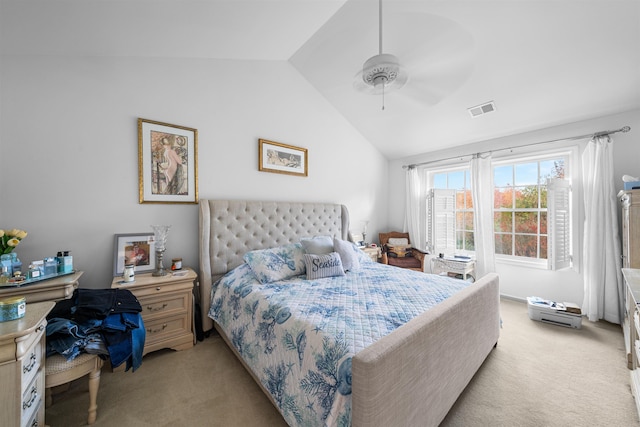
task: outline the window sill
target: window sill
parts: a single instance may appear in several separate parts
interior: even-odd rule
[[[499,264],[509,265],[526,268],[540,269],[544,270],[548,270],[548,264],[546,260],[531,260],[524,258],[508,257],[500,257],[496,256],[496,263]]]

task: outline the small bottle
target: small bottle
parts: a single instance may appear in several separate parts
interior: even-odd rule
[[[6,265],[2,265],[1,268],[0,279],[0,283],[7,283],[10,277],[10,275],[8,271],[8,267]]]
[[[57,265],[56,269],[57,273],[62,273],[63,271],[63,256],[61,251],[58,251],[55,260],[56,258]]]
[[[21,271],[22,267],[22,263],[15,252],[11,253],[12,273],[14,274],[17,272]]]
[[[6,267],[6,271],[9,277],[11,277],[13,272],[12,264],[12,258],[10,254],[4,254],[0,255],[0,265],[1,265],[3,269],[2,270],[4,273],[4,267]]]
[[[134,264],[128,264],[124,266],[123,277],[123,282],[129,283],[135,281],[135,269]]]
[[[41,273],[40,269],[34,264],[30,264],[27,276],[28,279],[35,279],[40,277]]]

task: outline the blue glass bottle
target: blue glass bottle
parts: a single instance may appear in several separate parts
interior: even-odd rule
[[[0,265],[2,268],[3,266],[2,271],[10,277],[14,276],[13,275],[12,259],[11,254],[3,254],[1,255],[0,256]]]
[[[12,271],[12,275],[16,272],[21,271],[22,265],[22,263],[15,252],[13,252],[9,255],[11,255]]]

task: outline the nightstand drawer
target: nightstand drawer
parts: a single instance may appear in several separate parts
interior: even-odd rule
[[[191,323],[189,318],[186,315],[168,318],[164,318],[149,322],[145,322],[146,337],[145,342],[145,351],[147,346],[151,346],[155,343],[177,336],[187,333],[191,335]]]
[[[139,298],[139,301],[142,307],[142,313],[143,320],[146,324],[156,318],[169,316],[175,314],[186,313],[190,302],[190,293],[181,292],[180,293],[164,294],[148,297]]]

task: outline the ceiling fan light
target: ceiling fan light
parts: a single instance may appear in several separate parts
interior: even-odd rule
[[[379,54],[370,58],[364,63],[363,68],[362,79],[365,84],[373,88],[375,94],[383,89],[387,92],[401,88],[407,82],[407,75],[400,66],[397,57],[391,54]]]

